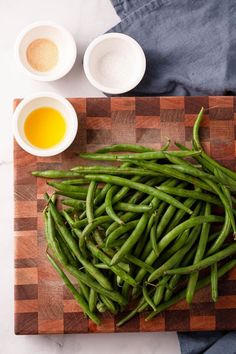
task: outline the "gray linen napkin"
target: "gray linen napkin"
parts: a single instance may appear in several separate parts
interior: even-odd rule
[[[108,32],[119,32],[127,34],[136,39],[144,50],[147,60],[147,68],[145,76],[139,85],[128,93],[134,95],[222,95],[228,93],[234,94],[236,88],[236,1],[231,0],[116,0],[111,0],[117,13],[121,18],[121,22]]]
[[[127,95],[220,95],[227,93],[234,94],[236,89],[236,48],[236,0],[110,0],[122,21],[108,32],[126,33],[137,40],[144,50],[147,61],[147,70],[142,82],[133,90]],[[182,354],[236,354],[236,332],[219,332],[212,332],[177,333],[179,340]]]

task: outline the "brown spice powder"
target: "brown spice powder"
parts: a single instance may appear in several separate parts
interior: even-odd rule
[[[54,42],[50,40],[45,38],[40,38],[42,39],[37,39],[30,43],[27,49],[26,54],[27,60],[31,67],[36,70],[41,72],[45,72],[50,70],[54,67],[55,67],[58,61],[58,49],[55,43]]]

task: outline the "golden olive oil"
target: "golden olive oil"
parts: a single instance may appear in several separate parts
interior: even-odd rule
[[[64,118],[60,112],[53,108],[49,107],[41,107],[31,112],[28,116],[25,121],[24,128],[25,135],[29,142],[36,147],[44,149],[50,148],[56,145],[61,142],[65,135],[66,129],[66,123]]]

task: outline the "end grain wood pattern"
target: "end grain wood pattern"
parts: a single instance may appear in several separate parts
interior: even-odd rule
[[[236,330],[236,269],[232,270],[229,275],[220,281],[218,302],[214,304],[211,300],[209,287],[201,290],[197,293],[191,306],[187,305],[185,301],[181,301],[151,321],[145,322],[145,314],[138,315],[119,329],[115,324],[125,313],[114,316],[107,313],[101,315],[102,321],[101,326],[96,326],[84,316],[80,308],[71,295],[65,288],[55,272],[46,259],[42,212],[44,207],[43,194],[51,189],[46,185],[46,180],[32,177],[30,173],[33,170],[61,168],[67,168],[79,163],[86,164],[75,153],[86,151],[93,151],[105,145],[115,143],[136,143],[159,148],[165,142],[167,137],[173,141],[178,141],[190,146],[193,123],[201,107],[210,108],[205,115],[204,121],[200,130],[203,144],[208,153],[224,165],[235,170],[236,164],[236,97],[141,97],[131,98],[79,98],[69,99],[77,112],[79,127],[78,135],[70,148],[60,155],[49,158],[42,158],[31,156],[14,143],[15,189],[15,224],[14,228],[15,242],[15,334],[24,334],[110,332],[157,331]],[[15,100],[15,108],[20,100]]]

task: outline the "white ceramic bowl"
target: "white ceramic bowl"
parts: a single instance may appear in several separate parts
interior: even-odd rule
[[[78,128],[78,121],[76,113],[73,107],[68,100],[58,94],[46,92],[42,92],[40,93],[34,94],[23,99],[17,107],[13,115],[14,134],[15,138],[18,143],[24,150],[33,155],[40,156],[53,156],[60,153],[68,148],[71,144],[75,138]],[[30,143],[27,138],[24,131],[24,124],[26,119],[31,112],[36,109],[41,107],[49,107],[53,108],[57,110],[61,113],[65,120],[66,124],[66,132],[64,137],[62,141],[58,144],[50,148],[46,149],[42,149],[35,146]]]
[[[76,45],[74,39],[70,33],[64,28],[58,25],[51,22],[41,21],[43,22],[36,22],[24,28],[17,38],[15,45],[15,58],[17,63],[22,70],[29,76],[33,79],[40,81],[53,81],[61,78],[67,74],[71,69],[74,64],[76,57],[77,52]],[[48,39],[52,41],[56,44],[59,53],[59,57],[57,65],[50,70],[45,72],[40,72],[33,69],[30,65],[27,60],[26,52],[28,47],[31,42],[35,40],[40,38],[44,38]]]
[[[118,33],[108,33],[98,37],[90,43],[85,53],[83,63],[85,73],[91,84],[101,91],[112,94],[120,94],[131,90],[142,80],[146,67],[146,61],[144,53],[140,45],[132,38],[126,35]]]

